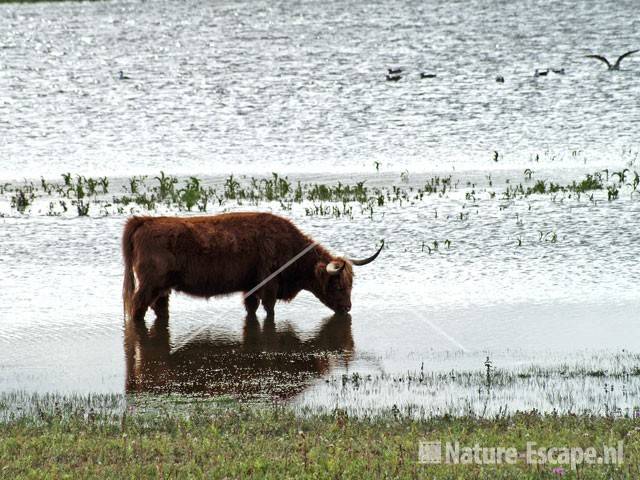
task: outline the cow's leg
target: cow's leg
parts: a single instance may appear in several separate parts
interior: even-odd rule
[[[157,318],[168,318],[169,312],[168,308],[169,306],[169,296],[170,292],[162,292],[153,303],[151,306],[155,313]]]
[[[158,309],[156,310],[155,303],[161,295],[165,295],[169,293],[170,287],[167,276],[168,267],[165,261],[159,256],[148,255],[148,258],[138,262],[134,265],[134,269],[137,282],[137,288],[133,296],[132,307],[132,316],[135,321],[144,321],[144,317],[148,308],[152,306],[157,315],[161,314],[163,307],[166,311],[168,304],[161,300],[158,304]]]
[[[154,302],[160,294],[161,290],[148,287],[141,283],[135,293],[133,299],[133,319],[136,321],[144,321],[144,317],[147,310]]]
[[[258,308],[260,303],[260,298],[255,294],[253,294],[244,298],[244,302],[245,308],[249,317],[255,317]]]
[[[267,314],[267,318],[274,318],[274,309],[277,298],[278,286],[276,281],[272,280],[260,290],[260,295],[262,302],[263,307]]]

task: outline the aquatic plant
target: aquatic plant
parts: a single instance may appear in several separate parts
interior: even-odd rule
[[[484,364],[486,371],[486,384],[488,389],[492,388],[491,387],[491,374],[492,368],[493,366],[489,356],[487,356],[485,361]]]
[[[152,212],[160,208],[206,212],[212,208],[241,206],[247,204],[257,206],[262,202],[276,202],[282,210],[291,210],[295,204],[302,204],[306,215],[311,215],[353,218],[355,212],[372,219],[381,208],[394,204],[401,208],[407,204],[414,205],[432,195],[441,197],[453,195],[461,181],[467,185],[467,189],[459,194],[468,202],[456,216],[461,220],[469,219],[469,206],[478,208],[487,200],[501,199],[499,210],[510,208],[514,200],[534,195],[550,195],[551,201],[561,203],[568,199],[580,200],[585,191],[590,202],[596,203],[597,199],[591,191],[606,189],[609,200],[615,200],[624,189],[628,189],[632,197],[640,186],[640,175],[635,171],[631,177],[624,170],[619,174],[630,180],[627,184],[618,183],[605,185],[600,172],[587,175],[584,179],[563,185],[539,178],[533,185],[526,187],[521,183],[515,184],[506,179],[506,187],[500,192],[483,190],[470,181],[455,180],[450,176],[432,176],[421,186],[391,185],[387,187],[368,186],[366,180],[349,183],[338,181],[334,184],[326,183],[293,181],[274,172],[269,177],[238,177],[231,175],[217,185],[206,185],[203,179],[193,176],[181,180],[162,171],[151,186],[146,185],[146,176],[134,176],[124,180],[123,193],[104,198],[109,190],[109,179],[105,177],[92,178],[66,173],[62,175],[63,183],[49,182],[42,177],[38,186],[26,182],[24,186],[0,185],[0,192],[12,192],[9,202],[12,208],[24,212],[38,199],[47,200],[40,212],[51,216],[54,212],[63,213],[56,202],[69,199],[79,216],[89,215],[91,203],[95,204],[94,215],[134,213],[140,209]],[[434,218],[438,219],[438,209],[434,207]],[[492,185],[493,179],[488,174],[487,181]],[[54,210],[48,205],[54,201]],[[355,203],[360,207],[354,210]]]
[[[11,207],[16,209],[19,213],[23,214],[33,201],[35,199],[35,195],[32,191],[28,191],[28,189],[17,189],[14,195],[11,196]]]
[[[620,183],[624,183],[626,179],[626,175],[629,170],[630,169],[626,168],[621,171],[612,172],[611,177],[617,176],[618,178],[618,182]]]
[[[574,182],[569,188],[577,192],[585,192],[591,190],[599,190],[603,188],[602,178],[599,172],[594,173],[596,174],[587,174],[586,178],[577,184]]]
[[[123,187],[124,191],[130,193],[134,195],[139,193],[140,186],[144,184],[144,183],[143,179],[139,177],[134,176],[128,179],[128,190],[127,187]]]
[[[535,184],[533,188],[529,189],[528,190],[528,194],[533,193],[544,194],[546,191],[546,185],[544,181],[542,180],[538,180]]]
[[[107,177],[105,176],[99,178],[98,182],[102,189],[102,191],[101,193],[106,195],[108,192],[109,181]]]
[[[638,172],[634,171],[634,176],[632,181],[630,184],[626,184],[631,187],[632,187],[631,197],[634,195],[632,194],[637,192],[638,186],[640,186],[640,176]]]
[[[87,190],[87,194],[90,196],[94,196],[96,193],[96,188],[98,185],[98,181],[90,177],[88,178],[83,178],[85,185],[86,183]]]
[[[230,175],[224,183],[224,196],[225,198],[233,200],[238,198],[238,193],[237,193],[240,189],[240,183],[236,180],[235,180],[233,175]]]
[[[54,185],[51,184],[47,182],[44,178],[45,177],[41,177],[41,186],[43,190],[47,195],[51,195],[54,189]]]
[[[77,175],[75,184],[72,182],[68,185],[67,196],[72,199],[71,203],[76,206],[78,216],[86,216],[89,212],[90,204],[88,200],[85,200],[86,195],[84,189],[85,181],[83,177]],[[91,185],[95,187],[95,183]],[[65,179],[65,185],[67,180]]]
[[[63,173],[62,176],[64,181],[64,185],[68,187],[71,187],[72,183],[72,176],[70,172],[66,173]]]
[[[194,206],[201,200],[202,194],[202,188],[200,185],[200,181],[195,177],[190,177],[187,181],[184,188],[180,189],[178,193],[180,202],[185,206],[188,211],[191,211]]]
[[[158,186],[153,189],[157,197],[158,201],[163,202],[167,200],[175,201],[177,197],[175,189],[175,186],[178,182],[178,178],[171,176],[167,176],[162,170],[159,176],[154,177],[158,182]],[[137,193],[132,190],[131,191],[133,193]]]

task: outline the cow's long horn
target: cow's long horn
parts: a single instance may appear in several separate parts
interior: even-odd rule
[[[376,253],[369,257],[365,259],[357,260],[359,259],[350,259],[351,263],[356,266],[362,266],[372,262],[377,258],[384,246],[384,240],[383,238],[381,245]]]

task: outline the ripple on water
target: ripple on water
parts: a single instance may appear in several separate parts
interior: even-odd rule
[[[628,57],[621,72],[607,72],[599,62],[583,58],[587,53],[620,54],[637,40],[633,1],[618,2],[615,9],[603,8],[597,0],[556,2],[552,10],[545,4],[531,4],[524,12],[518,3],[467,2],[462,16],[458,4],[443,1],[427,6],[417,1],[365,6],[355,2],[306,3],[272,8],[245,1],[229,6],[156,0],[152,9],[143,3],[2,4],[0,75],[6,90],[0,116],[13,133],[3,141],[2,178],[59,174],[71,165],[86,174],[120,174],[166,170],[188,174],[272,170],[274,164],[287,171],[371,171],[376,160],[386,169],[421,171],[453,165],[493,170],[492,151],[500,150],[500,165],[522,165],[538,154],[544,163],[581,165],[586,160],[611,163],[623,149],[637,149],[635,130],[640,113],[636,108],[618,108],[638,93],[638,58]],[[384,82],[387,65],[399,64],[406,70],[401,82]],[[534,68],[565,67],[568,74],[532,79]],[[421,80],[418,73],[427,70],[439,74],[435,79]],[[600,35],[616,24],[615,42]],[[118,81],[117,71],[123,70],[132,80]],[[494,82],[496,74],[505,76],[505,84]]]

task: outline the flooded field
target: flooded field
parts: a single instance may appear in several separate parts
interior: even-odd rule
[[[179,396],[285,403],[302,413],[340,409],[362,416],[390,411],[417,417],[447,414],[504,415],[520,410],[634,414],[640,385],[638,304],[640,207],[639,123],[640,54],[627,57],[618,72],[585,55],[602,53],[611,59],[636,47],[639,24],[635,2],[490,2],[453,2],[184,2],[121,1],[0,4],[0,394],[0,418],[39,407],[29,403],[33,394],[112,394],[112,403],[94,408],[121,408],[136,395],[161,399]],[[169,319],[147,314],[146,325],[125,324],[121,296],[123,268],[120,247],[123,224],[131,214],[187,216],[246,210],[270,211],[285,216],[333,252],[356,257],[367,255],[384,240],[385,247],[377,261],[356,271],[350,316],[335,316],[308,292],[276,308],[275,320],[247,320],[239,294],[205,301],[172,294]],[[402,68],[401,80],[386,81],[388,67]],[[546,76],[534,77],[535,69],[551,69]]]
[[[1,392],[27,392],[180,394],[287,403],[304,413],[340,408],[362,416],[390,410],[413,416],[452,414],[496,415],[526,410],[631,414],[637,405],[640,365],[635,340],[640,332],[635,313],[639,298],[635,263],[640,253],[635,239],[640,215],[634,159],[629,159],[627,171],[541,170],[436,174],[380,174],[340,177],[174,177],[165,174],[101,180],[73,175],[50,180],[3,185],[0,261],[7,273],[0,291]],[[204,300],[173,294],[168,320],[148,312],[146,325],[124,324],[121,299],[122,267],[120,248],[121,229],[128,214],[206,214],[239,210],[271,211],[286,216],[333,251],[361,257],[384,239],[386,245],[378,261],[357,270],[350,316],[336,316],[309,293],[302,293],[290,304],[277,304],[275,321],[246,319],[240,295]]]

